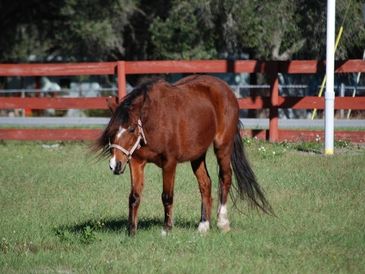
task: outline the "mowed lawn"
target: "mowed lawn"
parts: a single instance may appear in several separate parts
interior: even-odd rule
[[[200,216],[200,196],[197,184],[188,163],[178,166],[175,191],[174,215],[175,225],[172,233],[165,237],[161,236],[163,209],[161,202],[161,170],[152,165],[147,166],[144,194],[139,213],[140,218],[139,229],[135,237],[131,238],[126,235],[128,208],[127,204],[130,184],[129,174],[114,177],[109,170],[107,160],[96,161],[94,155],[89,153],[88,143],[70,143],[0,142],[0,273],[240,273],[365,273],[365,147],[339,142],[335,157],[326,157],[317,153],[318,144],[280,144],[274,145],[250,139],[245,141],[248,155],[259,180],[278,217],[268,216],[248,208],[243,201],[238,204],[239,210],[232,208],[232,200],[229,212],[232,228],[231,232],[223,234],[215,227],[216,217],[214,213],[212,230],[206,235],[200,235],[196,230]],[[208,166],[214,187],[214,212],[217,206],[217,166],[214,155],[210,150],[208,160]]]

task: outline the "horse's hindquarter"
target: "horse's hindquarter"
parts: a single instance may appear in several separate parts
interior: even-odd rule
[[[186,80],[186,86],[190,87],[189,91],[196,95],[197,103],[202,103],[204,99],[212,105],[214,109],[215,119],[215,141],[221,142],[225,142],[229,139],[231,139],[236,131],[239,115],[239,108],[237,100],[229,86],[224,81],[214,77],[205,75],[199,76],[191,76],[182,80],[183,84]],[[200,99],[202,96],[203,100]]]
[[[216,117],[214,107],[205,97],[198,94],[194,94],[194,91],[186,89],[173,89],[160,100],[161,107],[160,112],[160,116],[163,122],[164,134],[163,138],[165,147],[165,152],[174,156],[178,162],[187,161],[198,157],[206,151],[214,137],[216,129]]]

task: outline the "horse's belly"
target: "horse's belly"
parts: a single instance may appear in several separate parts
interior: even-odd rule
[[[206,152],[213,141],[216,131],[215,121],[213,119],[209,119],[204,123],[199,123],[199,126],[195,126],[189,127],[187,129],[178,131],[181,133],[176,137],[177,143],[176,151],[178,151],[177,160],[180,162],[190,161],[196,159]],[[192,121],[191,124],[195,125]]]
[[[179,154],[176,158],[177,162],[181,163],[184,162],[191,161],[197,159],[203,155],[204,154],[205,154],[209,147],[209,146],[207,147],[201,147],[197,148],[195,147],[194,149],[188,150],[183,153]]]

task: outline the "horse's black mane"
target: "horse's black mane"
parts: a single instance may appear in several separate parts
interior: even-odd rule
[[[122,99],[122,101],[116,109],[111,118],[109,125],[116,123],[118,124],[118,128],[121,123],[127,123],[129,120],[129,111],[135,99],[143,95],[143,99],[144,101],[148,93],[156,82],[160,80],[161,79],[149,79],[144,81],[135,88]]]
[[[99,151],[102,150],[100,155],[105,155],[108,153],[108,149],[109,141],[112,140],[119,129],[120,124],[128,123],[130,117],[129,112],[134,101],[137,97],[143,96],[143,101],[145,101],[148,93],[151,89],[153,85],[161,79],[157,78],[145,80],[124,97],[121,102],[117,107],[114,112],[107,126],[104,130],[101,135],[96,142],[95,146],[95,150]]]

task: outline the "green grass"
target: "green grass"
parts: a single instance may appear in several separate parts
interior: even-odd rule
[[[322,150],[321,146],[301,144],[270,144],[247,138],[246,143],[247,153],[260,182],[277,214],[277,218],[267,216],[246,208],[245,203],[238,204],[242,213],[232,208],[228,211],[233,231],[223,234],[215,228],[216,218],[214,213],[212,230],[202,237],[196,230],[200,215],[200,197],[197,184],[188,164],[180,165],[177,172],[174,209],[175,225],[173,232],[166,237],[161,236],[163,209],[160,199],[161,189],[161,171],[153,165],[147,166],[144,195],[140,208],[140,226],[135,238],[126,236],[127,204],[130,183],[128,174],[114,177],[109,170],[107,160],[96,162],[86,143],[61,143],[59,147],[45,146],[36,142],[1,142],[0,148],[0,273],[261,273],[365,273],[365,149],[361,146],[339,143],[334,157],[326,157],[319,153],[305,152],[299,147],[307,147]],[[217,166],[211,150],[208,159],[208,167],[214,183],[214,212],[217,204]]]

